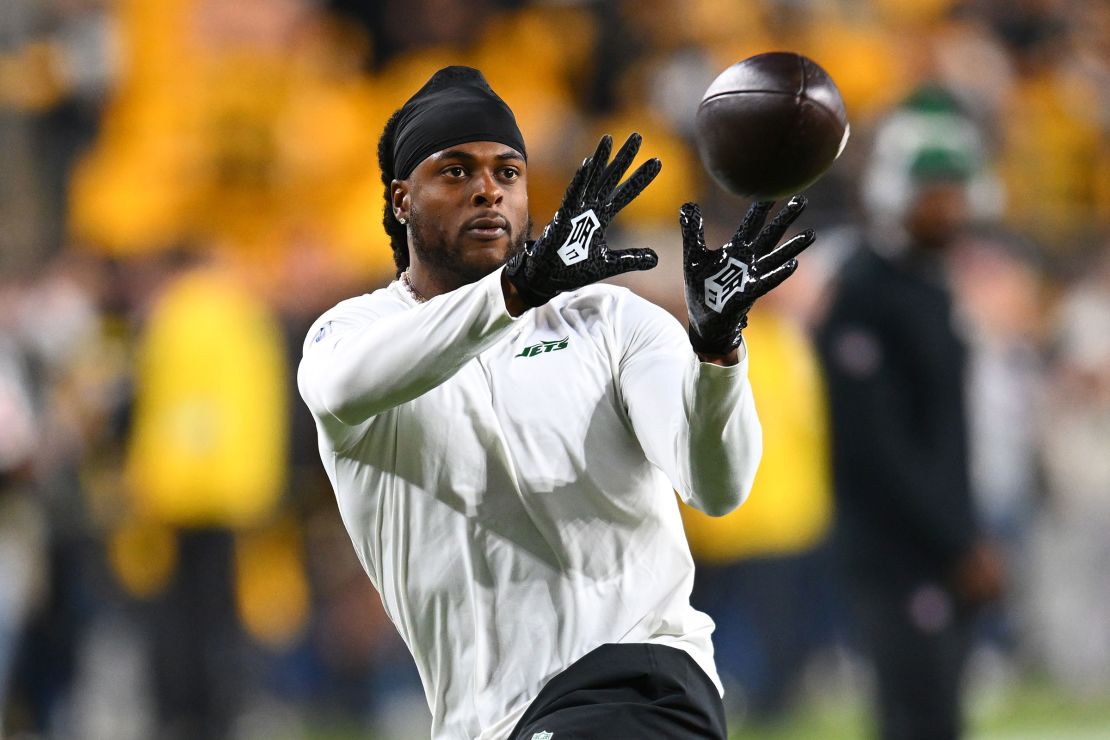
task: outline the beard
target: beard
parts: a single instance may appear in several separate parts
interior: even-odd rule
[[[495,260],[482,260],[469,258],[470,251],[463,246],[461,234],[450,236],[436,223],[426,223],[421,212],[416,207],[410,207],[409,217],[411,245],[421,262],[441,275],[454,277],[460,286],[475,282],[499,268],[514,254],[523,248],[532,231],[532,220],[529,216],[522,231],[514,234],[511,223],[507,226],[508,246],[503,258]]]

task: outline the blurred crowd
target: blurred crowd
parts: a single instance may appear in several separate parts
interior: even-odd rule
[[[384,122],[436,69],[449,63],[478,66],[515,111],[528,144],[532,216],[545,224],[574,169],[602,133],[643,133],[645,154],[664,161],[661,176],[615,223],[611,244],[657,248],[661,267],[625,282],[683,319],[678,205],[701,201],[710,241],[725,242],[746,206],[706,178],[692,142],[694,110],[709,81],[735,60],[776,48],[802,51],[828,70],[844,94],[853,134],[834,169],[810,190],[804,224],[820,235],[796,277],[757,306],[748,329],[752,381],[765,429],[765,459],[751,500],[735,515],[712,521],[687,511],[692,550],[702,567],[694,602],[718,620],[718,658],[729,685],[729,710],[741,721],[778,717],[853,665],[853,633],[827,545],[834,523],[827,402],[813,339],[839,268],[861,234],[887,227],[906,197],[915,152],[937,140],[972,163],[974,223],[949,251],[948,271],[968,349],[969,450],[977,515],[1006,556],[1007,597],[981,630],[979,655],[993,676],[1043,677],[1078,700],[1110,694],[1110,689],[1110,372],[1110,6],[1102,0],[469,0],[5,0],[0,10],[0,735],[116,738],[297,736],[299,727],[344,727],[386,738],[426,737],[428,721],[415,671],[348,543],[317,453],[315,430],[292,381],[309,322],[339,299],[380,287],[394,278],[375,148]]]

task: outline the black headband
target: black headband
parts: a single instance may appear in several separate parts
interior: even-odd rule
[[[393,151],[394,174],[397,179],[406,179],[419,164],[431,154],[454,145],[477,141],[493,141],[512,147],[526,157],[524,142],[511,109],[490,87],[480,71],[465,66],[448,66],[436,72],[423,87],[403,105],[397,125]]]

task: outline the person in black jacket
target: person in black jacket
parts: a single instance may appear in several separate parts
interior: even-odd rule
[[[1003,583],[998,550],[980,534],[972,504],[969,479],[967,415],[963,396],[966,349],[957,330],[952,298],[945,279],[944,252],[969,221],[969,172],[963,161],[948,151],[923,149],[912,159],[910,184],[898,227],[884,244],[865,239],[842,266],[817,340],[829,389],[837,524],[835,540],[847,572],[847,583],[863,646],[874,667],[877,681],[880,734],[886,740],[954,738],[960,736],[960,676],[971,646],[973,617],[977,607],[998,597]]]

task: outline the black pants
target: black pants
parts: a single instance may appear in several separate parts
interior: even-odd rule
[[[159,737],[171,740],[199,738],[221,740],[232,735],[232,727],[248,677],[242,670],[245,640],[236,612],[234,570],[234,534],[227,529],[208,528],[181,530],[177,534],[177,569],[167,589],[157,601],[151,603],[152,651],[155,696],[161,727]]]
[[[863,642],[876,671],[879,715],[879,735],[882,740],[954,740],[962,736],[961,681],[972,643],[973,614],[958,609],[948,593],[935,588],[929,591],[894,588],[858,587],[854,588],[854,603]]]
[[[532,703],[510,736],[511,740],[532,740],[536,736],[553,740],[611,740],[615,738],[647,738],[662,740],[726,740],[727,734],[723,704],[715,687],[703,670],[682,650],[660,645],[634,643],[630,644],[606,644],[592,651],[550,680]]]

